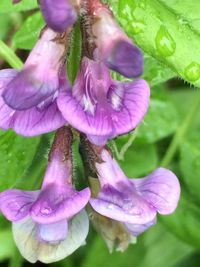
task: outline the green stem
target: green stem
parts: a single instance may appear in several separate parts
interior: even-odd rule
[[[169,147],[166,152],[164,157],[161,162],[161,166],[166,167],[169,165],[173,158],[176,152],[179,147],[183,142],[186,135],[195,117],[195,115],[200,106],[200,94],[198,94],[196,100],[192,106],[190,110],[182,124],[178,127],[176,132]]]
[[[12,49],[5,44],[1,39],[0,41],[0,57],[4,59],[12,68],[21,69],[23,67],[23,63],[19,57],[14,53]]]

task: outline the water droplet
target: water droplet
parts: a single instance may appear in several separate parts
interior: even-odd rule
[[[189,81],[193,81],[193,82],[199,79],[200,77],[200,65],[198,63],[194,62],[193,62],[185,68],[185,73],[186,77]]]
[[[161,26],[156,36],[156,41],[155,39],[156,45],[156,47],[159,53],[166,57],[173,55],[176,49],[176,45],[173,39],[167,30],[164,26]]]
[[[143,32],[144,30],[145,25],[144,24],[142,21],[133,21],[131,24],[133,32],[136,34]]]

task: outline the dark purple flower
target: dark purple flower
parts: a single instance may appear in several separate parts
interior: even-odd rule
[[[51,28],[55,31],[60,32],[64,32],[69,26],[73,25],[76,20],[77,16],[77,13],[75,9],[72,4],[73,4],[73,2],[69,0],[39,0],[40,7],[45,20],[48,26]]]
[[[116,137],[118,135],[126,133],[134,129],[142,120],[148,108],[149,102],[150,92],[148,84],[143,80],[137,80],[130,82],[120,82],[112,80],[108,68],[102,63],[93,61],[87,58],[83,58],[80,70],[72,90],[63,90],[59,95],[57,100],[58,106],[67,122],[80,131],[86,134],[90,141],[97,145],[104,145],[108,139]]]
[[[0,193],[0,210],[8,220],[13,221],[13,230],[16,243],[22,255],[31,262],[35,262],[39,260],[46,263],[62,259],[70,254],[80,246],[83,245],[88,232],[88,219],[84,209],[90,198],[90,191],[88,187],[80,191],[76,191],[72,185],[72,167],[71,162],[61,148],[60,150],[55,150],[50,158],[41,190],[35,191],[8,190],[4,192]],[[66,140],[62,140],[61,145]]]
[[[143,73],[143,56],[139,48],[133,44],[131,40],[127,36],[116,22],[113,15],[106,5],[100,5],[94,6],[93,17],[94,15],[94,23],[92,27],[94,38],[98,51],[98,58],[104,61],[105,64],[111,69],[118,72],[123,75],[127,77],[132,78],[139,76]]]
[[[62,87],[67,87],[67,80],[63,82],[61,70],[62,66],[62,59],[65,50],[64,45],[56,41],[56,35],[51,29],[46,29],[42,35],[42,36],[29,56],[22,71],[12,69],[0,70],[0,128],[7,130],[7,129],[11,128],[19,134],[27,136],[33,136],[52,131],[58,129],[66,123],[62,115],[58,109],[56,101],[58,89],[62,90]]]
[[[132,235],[137,236],[148,228],[156,223],[156,217],[157,213],[164,214],[170,214],[176,209],[180,194],[180,186],[177,177],[170,171],[163,168],[159,168],[145,178],[139,179],[128,179],[120,168],[116,161],[112,157],[108,151],[103,150],[101,156],[103,163],[96,163],[96,168],[101,186],[101,190],[97,197],[90,200],[90,203],[94,210],[102,215],[123,223]]]

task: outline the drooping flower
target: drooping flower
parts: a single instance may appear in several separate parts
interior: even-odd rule
[[[128,179],[120,168],[116,161],[112,157],[108,151],[104,149],[101,154],[102,162],[100,163],[96,163],[97,174],[101,185],[101,189],[97,197],[90,200],[90,203],[94,210],[102,215],[123,223],[127,229],[132,235],[137,236],[156,223],[156,217],[157,213],[164,214],[170,214],[176,209],[180,194],[180,186],[177,177],[170,171],[163,168],[159,168],[145,178],[137,179]]]
[[[22,255],[29,261],[33,263],[38,260],[43,262],[48,263],[60,260],[66,257],[83,244],[87,236],[89,227],[88,218],[84,209],[90,198],[90,189],[86,188],[79,192],[75,190],[72,184],[71,142],[72,140],[70,129],[63,128],[58,130],[49,158],[49,163],[45,175],[41,190],[35,191],[8,190],[4,192],[0,193],[0,210],[8,220],[13,221],[13,232],[15,241]]]
[[[120,82],[112,80],[108,68],[102,63],[91,60],[85,57],[82,61],[81,67],[72,90],[64,90],[59,94],[57,102],[60,109],[64,117],[73,127],[86,134],[90,141],[97,145],[104,145],[108,139],[116,137],[118,135],[126,133],[134,129],[142,120],[148,108],[149,102],[150,92],[148,84],[143,80],[137,80],[130,82]]]
[[[39,0],[40,7],[45,20],[48,26],[54,30],[55,31],[60,32],[64,32],[69,26],[73,25],[76,20],[77,16],[77,13],[73,5],[74,4],[74,0]]]
[[[100,3],[102,2],[98,0],[92,1],[90,3],[90,12],[93,18],[92,32],[94,39],[96,45],[98,49],[98,58],[104,61],[105,64],[111,69],[118,72],[123,75],[127,77],[132,78],[139,76],[143,73],[143,56],[139,48],[133,44],[133,43],[124,32],[117,23],[111,11],[107,5]]]
[[[13,69],[0,70],[0,128],[7,130],[7,129],[11,128],[19,134],[27,136],[33,136],[48,132],[57,129],[65,124],[65,121],[57,106],[56,100],[58,92],[58,89],[68,86],[65,80],[64,84],[62,77],[63,59],[65,51],[65,45],[55,32],[49,29],[45,29],[40,39],[26,61],[24,69],[20,71]]]

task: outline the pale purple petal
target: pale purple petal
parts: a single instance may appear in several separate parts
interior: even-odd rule
[[[2,96],[6,104],[10,107],[17,110],[24,110],[36,106],[40,103],[48,98],[48,97],[53,95],[58,89],[59,83],[57,78],[48,81],[40,79],[35,77],[36,73],[36,68],[30,67],[23,70],[16,75],[6,86],[2,94]]]
[[[132,194],[129,190],[121,192],[117,190],[113,187],[108,185],[102,188],[96,199],[93,198],[89,201],[94,210],[102,215],[118,221],[134,224],[144,224],[149,222],[153,220],[156,215],[156,209],[149,204],[133,191],[132,190]]]
[[[41,10],[47,24],[47,25],[55,31],[59,32],[63,32],[70,26],[74,23],[77,17],[76,11],[75,10],[71,4],[69,0],[41,0],[39,1]]]
[[[125,223],[125,225],[127,229],[133,236],[137,236],[144,232],[145,231],[152,226],[156,224],[157,220],[156,221],[156,216],[152,221],[145,224],[131,224]]]
[[[3,214],[8,220],[13,221],[17,221],[22,219],[28,215],[29,215],[29,212],[32,205],[36,199],[39,193],[39,191],[30,191],[12,190],[8,190],[1,193],[0,194],[0,209]]]
[[[169,170],[163,168],[159,168],[145,178],[141,179],[133,179],[132,182],[136,189],[142,197],[154,207],[156,208],[159,213],[164,214],[169,214],[173,212],[176,208],[179,200],[180,194],[180,185],[178,179],[174,173]]]
[[[90,198],[90,192],[89,188],[86,188],[80,191],[81,192],[76,191],[68,186],[63,184],[59,186],[52,184],[45,188],[41,193],[39,197],[32,207],[31,211],[31,215],[34,221],[38,223],[45,224],[54,223],[60,221],[64,219],[68,219],[72,217],[83,209],[87,204]]]
[[[40,241],[41,239],[41,242],[45,242],[53,244],[60,243],[58,242],[63,241],[66,239],[68,230],[68,225],[67,220],[63,220],[56,223],[50,224],[38,224],[37,227],[37,234]]]
[[[0,70],[0,95],[10,81],[14,78],[16,77],[19,72],[18,70],[12,69],[2,69],[4,70]]]
[[[127,189],[130,185],[130,181],[127,178],[117,162],[112,156],[106,149],[104,149],[101,154],[101,156],[102,162],[100,163],[97,162],[95,165],[101,186],[102,187],[108,184],[119,190],[122,189],[123,189],[122,186],[123,184]]]
[[[140,124],[144,117],[148,109],[150,98],[150,88],[145,80],[136,80],[132,82],[117,82],[110,88],[109,95],[109,99],[112,106],[112,114],[111,114],[113,126],[115,130],[115,136],[126,133],[134,129]]]
[[[34,107],[27,110],[22,111],[18,111],[14,110],[5,104],[1,96],[0,98],[0,128],[6,130],[11,128],[17,133],[21,135],[28,136],[34,136],[50,132],[55,130],[63,126],[66,122],[61,113],[58,109],[57,104],[55,100],[47,106],[42,108]]]

